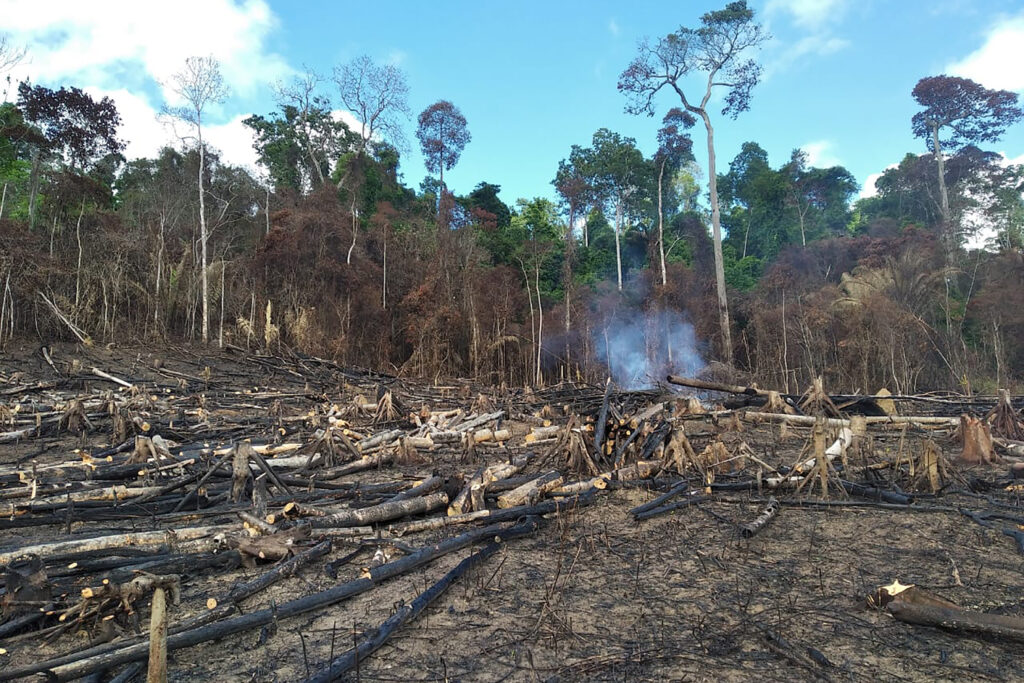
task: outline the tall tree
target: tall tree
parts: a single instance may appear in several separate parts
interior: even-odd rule
[[[667,277],[664,234],[664,222],[663,191],[666,169],[673,174],[683,163],[693,160],[692,147],[692,140],[689,134],[681,131],[695,126],[695,120],[692,115],[678,108],[671,108],[663,120],[663,126],[658,132],[659,147],[654,158],[658,172],[657,185],[658,242],[662,286],[667,285]]]
[[[942,75],[920,79],[912,91],[913,98],[925,109],[912,116],[912,128],[915,136],[925,140],[937,163],[943,227],[948,254],[954,249],[958,240],[952,221],[944,168],[943,148],[954,152],[966,146],[995,141],[999,139],[1007,127],[1024,118],[1024,112],[1018,104],[1018,94],[1004,90],[990,90],[969,79]]]
[[[636,146],[634,138],[624,138],[618,133],[603,128],[595,132],[592,141],[593,154],[590,159],[589,170],[596,193],[603,200],[612,202],[615,213],[614,230],[617,271],[617,287],[620,292],[623,288],[623,275],[621,245],[621,235],[624,229],[624,220],[630,203],[635,200],[637,191],[642,188],[647,177],[643,155]]]
[[[408,104],[408,87],[404,72],[394,64],[377,65],[370,57],[363,55],[342,66],[334,68],[334,80],[339,92],[341,103],[359,121],[361,128],[355,151],[357,166],[366,154],[368,148],[378,140],[390,141],[397,149],[403,146],[402,121],[410,115]],[[339,190],[343,187],[351,169],[351,164],[340,177],[338,183]]]
[[[569,365],[571,361],[571,302],[573,278],[573,261],[576,244],[574,232],[578,217],[585,215],[586,206],[593,200],[593,189],[587,175],[587,161],[585,151],[577,145],[573,145],[568,160],[561,160],[553,183],[567,216],[564,237],[563,271],[564,319],[563,317],[565,353],[566,377],[569,377]],[[584,219],[583,225],[584,243],[588,245],[586,222]]]
[[[439,173],[439,183],[443,191],[444,185],[443,171],[452,169],[458,161],[464,148],[471,140],[471,135],[468,129],[466,119],[459,109],[449,101],[441,100],[426,108],[419,115],[416,135],[420,143],[426,170]]]
[[[543,310],[541,273],[545,268],[548,257],[559,236],[559,224],[556,206],[550,201],[541,197],[528,201],[521,198],[517,203],[519,211],[512,219],[511,228],[519,238],[519,247],[517,256],[523,272],[530,304],[531,320],[531,330],[534,342],[533,365],[533,380],[536,385],[541,385],[543,377]],[[536,300],[536,309],[533,306],[534,296]],[[536,325],[533,317],[536,311]]]
[[[754,13],[743,0],[729,3],[724,9],[703,14],[699,29],[683,27],[652,44],[644,40],[640,46],[640,54],[620,76],[618,88],[631,99],[625,110],[630,113],[654,115],[654,97],[664,88],[669,88],[677,94],[685,109],[703,120],[707,133],[709,190],[711,207],[719,315],[723,341],[723,354],[727,362],[732,362],[732,344],[722,251],[720,212],[718,202],[714,142],[714,131],[707,107],[716,88],[725,89],[723,114],[733,118],[749,108],[751,91],[760,79],[761,67],[752,60],[741,60],[745,52],[762,44],[770,36],[754,19]],[[706,83],[698,101],[689,99],[684,91],[684,79],[695,73],[706,73]]]
[[[447,213],[441,208],[446,206],[445,195],[444,171],[452,169],[458,161],[464,148],[471,140],[466,119],[459,109],[449,101],[440,100],[422,111],[419,116],[416,135],[420,143],[426,169],[439,174],[440,203],[438,213],[438,223],[443,227],[448,224]]]
[[[203,116],[209,107],[221,103],[228,97],[229,91],[221,75],[219,62],[212,56],[202,57],[194,56],[186,59],[184,69],[171,77],[171,88],[185,104],[177,107],[168,108],[168,113],[185,123],[194,130],[196,143],[199,155],[198,185],[201,253],[201,274],[202,318],[201,331],[203,344],[209,343],[209,296],[207,267],[208,261],[207,245],[208,235],[205,207],[205,149],[202,134]]]

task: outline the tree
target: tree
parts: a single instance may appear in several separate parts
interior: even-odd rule
[[[531,331],[534,343],[534,382],[538,385],[542,384],[543,312],[541,274],[553,246],[558,238],[558,221],[556,206],[547,199],[536,198],[529,201],[521,198],[517,203],[520,212],[513,217],[511,227],[520,239],[517,257],[521,266],[530,303],[531,321]],[[534,312],[533,299],[536,295],[536,324],[534,324]],[[530,271],[532,271],[533,279],[533,292],[531,292]]]
[[[758,46],[770,37],[767,32],[753,20],[754,14],[744,0],[729,3],[724,9],[703,14],[699,29],[683,28],[666,36],[653,45],[645,41],[640,44],[640,54],[620,76],[618,88],[631,99],[625,111],[635,114],[643,113],[654,115],[654,97],[664,88],[669,88],[677,94],[685,109],[703,120],[707,133],[709,190],[711,203],[718,305],[725,361],[732,363],[732,349],[730,322],[721,243],[720,210],[718,204],[713,128],[707,107],[715,88],[726,88],[724,113],[733,118],[749,108],[751,90],[759,81],[761,69],[753,60],[740,61],[743,53]],[[693,73],[706,73],[706,85],[698,103],[691,101],[684,92],[684,80]]]
[[[806,246],[809,232],[812,239],[827,234],[841,234],[845,229],[850,217],[849,200],[859,187],[856,180],[848,170],[841,166],[826,168],[807,167],[807,154],[802,149],[792,151],[791,160],[780,170],[788,179],[787,205],[796,211],[800,229],[801,245]]]
[[[426,170],[439,173],[439,184],[443,191],[445,186],[443,176],[445,170],[450,170],[457,163],[464,148],[471,140],[471,135],[467,127],[467,121],[458,108],[449,101],[441,100],[426,108],[419,116],[416,136],[420,142]]]
[[[369,146],[379,139],[390,141],[397,148],[402,147],[403,138],[400,122],[411,114],[407,103],[408,87],[404,72],[393,64],[379,65],[364,54],[341,67],[334,68],[334,79],[342,103],[358,120],[362,126],[355,150],[357,164],[364,157]],[[337,188],[342,189],[351,169],[349,165],[339,179]]]
[[[288,188],[300,194],[323,184],[333,165],[353,144],[353,137],[346,124],[334,118],[326,102],[311,104],[307,110],[290,105],[281,105],[280,111],[269,116],[252,115],[242,122],[255,132],[254,146],[261,164],[266,167],[273,183],[278,189]]]
[[[18,105],[27,122],[39,127],[49,144],[50,149],[64,158],[72,171],[85,171],[100,158],[123,151],[125,145],[116,135],[122,120],[112,99],[105,97],[98,102],[85,92],[75,87],[52,90],[43,86],[33,86],[24,82],[19,85]]]
[[[615,208],[614,230],[617,272],[617,287],[620,292],[623,288],[621,238],[627,206],[647,178],[644,159],[633,138],[624,138],[620,135],[602,127],[595,133],[592,140],[592,154],[589,159],[588,172],[597,197],[604,201],[612,201]]]
[[[6,75],[20,63],[22,62],[27,53],[27,48],[15,46],[10,40],[9,36],[5,34],[0,34],[0,76]],[[2,99],[6,99],[7,89],[5,87]],[[10,84],[10,75],[5,78],[9,87]]]
[[[204,344],[209,343],[209,313],[207,265],[208,261],[207,248],[208,233],[205,211],[205,150],[202,135],[203,114],[211,106],[223,102],[230,94],[221,74],[219,63],[214,57],[193,57],[186,58],[184,69],[171,77],[171,88],[186,105],[168,109],[168,113],[184,122],[195,130],[195,139],[199,154],[198,185],[201,255],[202,321],[202,340]]]
[[[448,223],[447,212],[440,209],[445,205],[445,196],[446,188],[443,176],[445,170],[450,170],[458,161],[462,152],[471,139],[466,120],[460,110],[449,101],[441,100],[423,110],[419,115],[416,135],[420,143],[426,169],[439,174],[440,201],[438,215],[438,224],[445,227]]]
[[[577,145],[573,145],[568,160],[561,160],[555,178],[552,182],[567,214],[567,219],[564,236],[563,276],[564,304],[564,333],[566,376],[569,377],[569,365],[571,358],[571,298],[573,275],[573,259],[576,245],[574,231],[578,217],[584,214],[586,206],[593,201],[593,188],[587,176],[587,166],[588,160],[586,152]],[[584,220],[583,231],[585,246],[589,246],[588,233]]]
[[[693,116],[678,108],[671,108],[663,120],[663,126],[658,132],[659,147],[655,157],[655,162],[658,169],[657,193],[658,215],[658,240],[662,286],[667,285],[667,279],[664,232],[663,187],[666,167],[673,173],[679,169],[683,163],[693,160],[692,147],[692,140],[689,134],[681,132],[681,128],[691,128],[695,123]]]
[[[969,79],[942,75],[920,79],[912,91],[913,98],[925,109],[912,116],[912,128],[915,136],[925,140],[937,163],[941,208],[948,255],[953,250],[958,238],[954,233],[945,176],[943,148],[954,152],[966,146],[998,140],[1007,127],[1024,118],[1024,112],[1018,104],[1018,94],[1004,90],[990,90]],[[943,132],[948,130],[948,134],[943,140]]]

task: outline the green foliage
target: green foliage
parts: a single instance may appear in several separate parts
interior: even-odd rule
[[[244,120],[243,124],[252,129],[256,138],[254,144],[259,161],[268,171],[277,190],[289,189],[300,193],[322,184],[331,173],[332,164],[354,147],[355,136],[342,121],[335,119],[326,100],[315,99],[310,107],[301,109],[290,105],[282,105],[279,111],[268,116],[254,115]]]
[[[734,245],[726,243],[723,247],[723,261],[726,282],[728,286],[734,289],[744,291],[752,290],[758,283],[763,271],[763,259],[750,255],[741,258],[737,253]]]

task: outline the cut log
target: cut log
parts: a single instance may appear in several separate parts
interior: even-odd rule
[[[156,587],[152,601],[150,624],[150,637],[148,661],[147,683],[167,683],[167,617],[165,592],[163,588]]]
[[[767,396],[770,392],[756,388],[684,377],[680,376],[668,375],[667,382],[674,385],[700,389],[711,391],[716,391],[735,394],[739,394]]]
[[[67,540],[28,546],[5,552],[0,552],[0,565],[6,565],[16,558],[31,555],[37,555],[44,558],[56,555],[108,550],[127,546],[143,547],[167,544],[172,545],[186,541],[206,539],[236,527],[232,526],[218,525],[217,526],[189,527],[157,531],[124,533],[92,538]]]
[[[488,485],[498,480],[507,478],[514,475],[528,463],[529,455],[517,457],[512,463],[502,463],[479,469],[466,483],[460,492],[448,507],[448,515],[456,515],[474,511],[472,496],[473,486],[477,486],[478,495],[482,496]],[[480,498],[475,502],[480,503]]]
[[[951,631],[982,635],[994,638],[1024,642],[1024,618],[1002,615],[996,615],[966,610],[954,607],[944,607],[914,603],[897,598],[887,605],[887,610],[897,619],[905,623],[935,627]]]
[[[906,416],[864,416],[865,424],[911,425],[926,427],[956,427],[959,423],[959,418],[932,416],[920,416],[916,417]],[[762,421],[785,422],[791,424],[814,425],[818,418],[811,416],[743,411],[742,419],[755,422]],[[826,426],[847,427],[851,426],[851,420],[838,418],[828,418],[824,421]]]
[[[432,492],[444,485],[444,478],[437,475],[433,475],[404,491],[400,492],[392,497],[386,502],[393,502],[418,497]]]
[[[325,528],[359,526],[364,526],[392,520],[411,515],[425,513],[444,507],[448,502],[448,496],[443,491],[420,497],[383,503],[365,508],[343,510],[321,516],[311,517],[307,522],[311,524],[313,528]]]
[[[550,471],[498,497],[498,507],[503,509],[523,505],[533,504],[540,500],[546,493],[561,486],[564,479],[558,471]]]
[[[750,538],[754,536],[764,529],[777,515],[781,508],[777,499],[770,497],[767,504],[758,517],[748,523],[742,524],[739,527],[740,535],[744,538]]]

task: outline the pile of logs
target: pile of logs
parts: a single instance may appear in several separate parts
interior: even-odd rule
[[[11,384],[0,389],[0,441],[11,449],[0,461],[0,524],[6,540],[0,548],[0,645],[18,664],[0,669],[0,682],[43,672],[54,680],[67,680],[99,672],[137,672],[148,662],[151,673],[165,668],[168,652],[338,604],[461,549],[477,550],[353,647],[330,661],[310,680],[333,680],[365,658],[466,572],[515,539],[544,530],[545,518],[585,507],[607,490],[641,487],[657,494],[630,512],[638,522],[745,491],[760,508],[756,516],[734,522],[738,539],[765,533],[787,505],[857,502],[901,509],[922,505],[896,482],[936,495],[965,481],[958,468],[976,464],[998,468],[992,487],[1011,485],[1015,469],[1006,470],[994,447],[1016,448],[1021,421],[1009,396],[979,417],[871,415],[877,397],[827,396],[819,385],[800,397],[673,377],[668,381],[708,391],[765,399],[736,410],[657,392],[619,392],[609,380],[603,387],[562,386],[539,391],[485,393],[464,383],[442,388],[343,368],[321,359],[250,356],[242,362],[272,374],[273,388],[224,378],[208,368],[194,373],[155,367],[148,380],[96,367],[51,381]],[[881,458],[871,449],[869,428],[909,428],[958,431],[964,445],[960,463],[927,444]],[[318,561],[338,584],[266,609],[246,609],[246,601]],[[777,427],[799,441],[789,460],[774,457],[748,433]],[[93,644],[46,659],[30,654],[42,644],[65,644],[61,636],[85,631]],[[203,588],[203,579],[242,568],[260,573],[221,592]],[[965,509],[964,514],[982,525],[1008,519],[985,509]],[[1024,550],[1021,531],[1007,527],[1005,531]],[[49,440],[57,448],[35,448]]]

